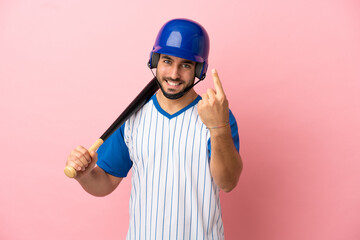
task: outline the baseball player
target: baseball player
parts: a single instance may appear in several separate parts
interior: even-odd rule
[[[219,191],[229,192],[237,185],[242,169],[242,162],[239,152],[239,139],[236,121],[229,108],[227,99],[217,72],[214,68],[211,73],[214,84],[214,88],[201,95],[196,94],[193,86],[205,78],[208,66],[209,40],[207,32],[199,23],[186,19],[174,19],[165,23],[160,30],[150,55],[148,67],[156,70],[156,76],[160,90],[138,111],[107,139],[97,152],[89,151],[81,145],[74,149],[68,157],[66,164],[75,168],[78,172],[76,179],[87,192],[96,196],[105,196],[115,190],[122,180],[132,170],[130,203],[129,208],[130,215],[127,239],[224,239],[224,233],[221,210]]]

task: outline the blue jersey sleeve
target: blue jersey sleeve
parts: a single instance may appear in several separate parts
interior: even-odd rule
[[[125,122],[121,127],[114,132],[100,147],[97,152],[98,154],[98,158],[97,165],[101,168],[106,172],[114,176],[119,177],[126,177],[133,164],[130,158],[128,149],[125,143],[124,138],[124,132]]]
[[[231,128],[231,132],[233,140],[235,147],[239,153],[240,147],[239,139],[238,128],[237,123],[235,118],[230,109],[229,112],[229,123]],[[209,137],[208,144],[209,158],[211,155],[211,144],[210,139]]]

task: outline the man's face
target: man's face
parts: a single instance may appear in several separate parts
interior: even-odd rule
[[[163,89],[167,94],[176,94],[183,91],[186,87],[190,86],[194,83],[195,77],[195,67],[196,63],[192,61],[181,58],[168,55],[161,54],[157,67],[157,77]]]

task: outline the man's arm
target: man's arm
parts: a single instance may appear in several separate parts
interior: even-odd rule
[[[206,93],[202,95],[202,100],[199,101],[198,106],[198,111],[202,121],[210,131],[211,151],[210,170],[215,183],[223,190],[227,192],[231,191],[237,184],[242,170],[242,160],[234,145],[229,124],[229,111],[228,102],[217,73],[215,69],[213,69],[212,74],[215,90],[209,88]]]
[[[116,177],[106,173],[106,172],[99,167],[95,166],[97,161],[97,152],[89,152],[85,147],[79,146],[71,152],[67,160],[66,165],[74,167],[78,171],[75,179],[78,181],[85,191],[92,195],[97,196],[105,196],[113,192],[120,183],[123,178]]]
[[[213,178],[215,182],[223,191],[228,192],[235,188],[238,182],[242,169],[242,161],[240,156],[236,148],[235,148],[231,134],[231,130],[229,124],[226,127],[210,129],[211,147],[211,151],[210,170]]]

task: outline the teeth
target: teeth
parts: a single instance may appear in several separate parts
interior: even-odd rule
[[[172,86],[176,86],[181,84],[178,82],[177,83],[168,81],[168,84]]]

